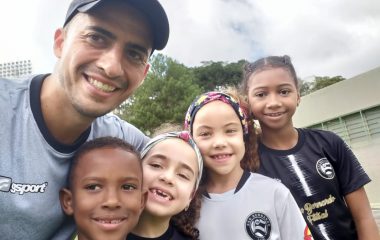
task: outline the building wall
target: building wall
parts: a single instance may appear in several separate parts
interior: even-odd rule
[[[357,76],[353,78],[342,81],[325,88],[319,90],[301,98],[301,102],[293,119],[295,125],[301,127],[309,126],[329,120],[341,116],[346,115],[370,108],[374,106],[380,105],[380,67]]]
[[[372,207],[380,207],[380,67],[374,69],[347,80],[342,81],[320,90],[303,97],[299,106],[293,118],[294,126],[301,127],[318,128],[333,131],[343,138],[351,148],[372,180],[373,181],[365,186]]]

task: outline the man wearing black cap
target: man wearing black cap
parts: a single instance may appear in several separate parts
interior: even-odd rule
[[[79,146],[90,139],[103,136],[113,136],[122,138],[140,150],[148,140],[144,134],[133,126],[109,113],[129,97],[142,83],[149,69],[148,60],[153,51],[163,49],[168,41],[169,31],[168,19],[162,6],[155,0],[74,0],[70,5],[63,28],[56,30],[54,38],[54,52],[58,59],[53,73],[34,76],[19,82],[4,79],[0,79],[0,107],[2,111],[0,115],[0,218],[0,239],[68,239],[73,231],[73,225],[64,215],[60,208],[58,195],[59,189],[66,184],[66,177],[72,155]]]

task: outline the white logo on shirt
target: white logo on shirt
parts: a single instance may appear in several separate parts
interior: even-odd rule
[[[251,238],[251,239],[256,240],[265,240],[269,239],[271,232],[271,222],[269,218],[264,214],[260,212],[252,212],[248,217],[245,222],[245,225],[246,231]]]
[[[13,183],[11,178],[2,176],[0,176],[0,191],[5,192],[9,192],[14,194],[17,193],[21,195],[25,193],[44,193],[48,184],[47,182],[40,184],[33,184],[17,183]]]
[[[322,158],[317,161],[316,166],[317,171],[321,177],[325,178],[326,179],[333,179],[335,175],[335,172],[333,167],[329,161],[325,158]]]

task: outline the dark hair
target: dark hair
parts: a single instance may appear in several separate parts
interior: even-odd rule
[[[190,203],[190,204],[187,210],[184,210],[172,217],[171,220],[173,224],[176,228],[178,231],[187,236],[191,239],[194,240],[198,240],[199,238],[199,231],[195,226],[195,225],[199,219],[200,215],[201,201],[202,200],[201,195],[198,188],[196,192],[194,197]]]
[[[248,87],[248,83],[251,76],[255,73],[265,70],[273,68],[282,68],[288,71],[294,80],[297,89],[299,89],[298,79],[293,65],[291,61],[291,58],[287,55],[283,55],[285,56],[270,56],[263,58],[259,59],[252,63],[248,63],[244,65],[243,72],[243,77],[241,85],[241,89],[242,93],[247,94]]]
[[[75,169],[83,155],[95,149],[104,148],[116,148],[124,150],[133,154],[140,160],[140,153],[130,144],[123,140],[119,138],[113,137],[101,137],[89,141],[85,143],[78,148],[78,149],[73,156],[71,160],[69,172],[67,180],[67,186],[70,190],[72,187],[73,180],[74,176],[74,173]],[[142,171],[142,168],[141,161],[138,162]]]
[[[257,134],[253,119],[245,119],[248,123],[248,135],[244,137],[245,149],[245,153],[240,163],[242,169],[253,172],[257,171],[259,167],[259,159],[257,151]],[[249,107],[248,103],[243,96],[239,94],[237,89],[232,87],[228,87],[224,92],[229,95],[235,98],[238,102],[241,108],[247,113],[249,113]],[[245,115],[249,116],[248,114]]]

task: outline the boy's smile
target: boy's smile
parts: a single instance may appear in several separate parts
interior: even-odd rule
[[[73,173],[73,180],[71,192],[66,191],[66,200],[70,206],[68,214],[73,214],[76,223],[78,227],[78,235],[90,239],[122,239],[134,228],[137,223],[145,202],[144,201],[142,189],[142,171],[139,160],[135,154],[119,148],[109,147],[101,147],[103,148],[94,149],[81,155],[79,160]]]

